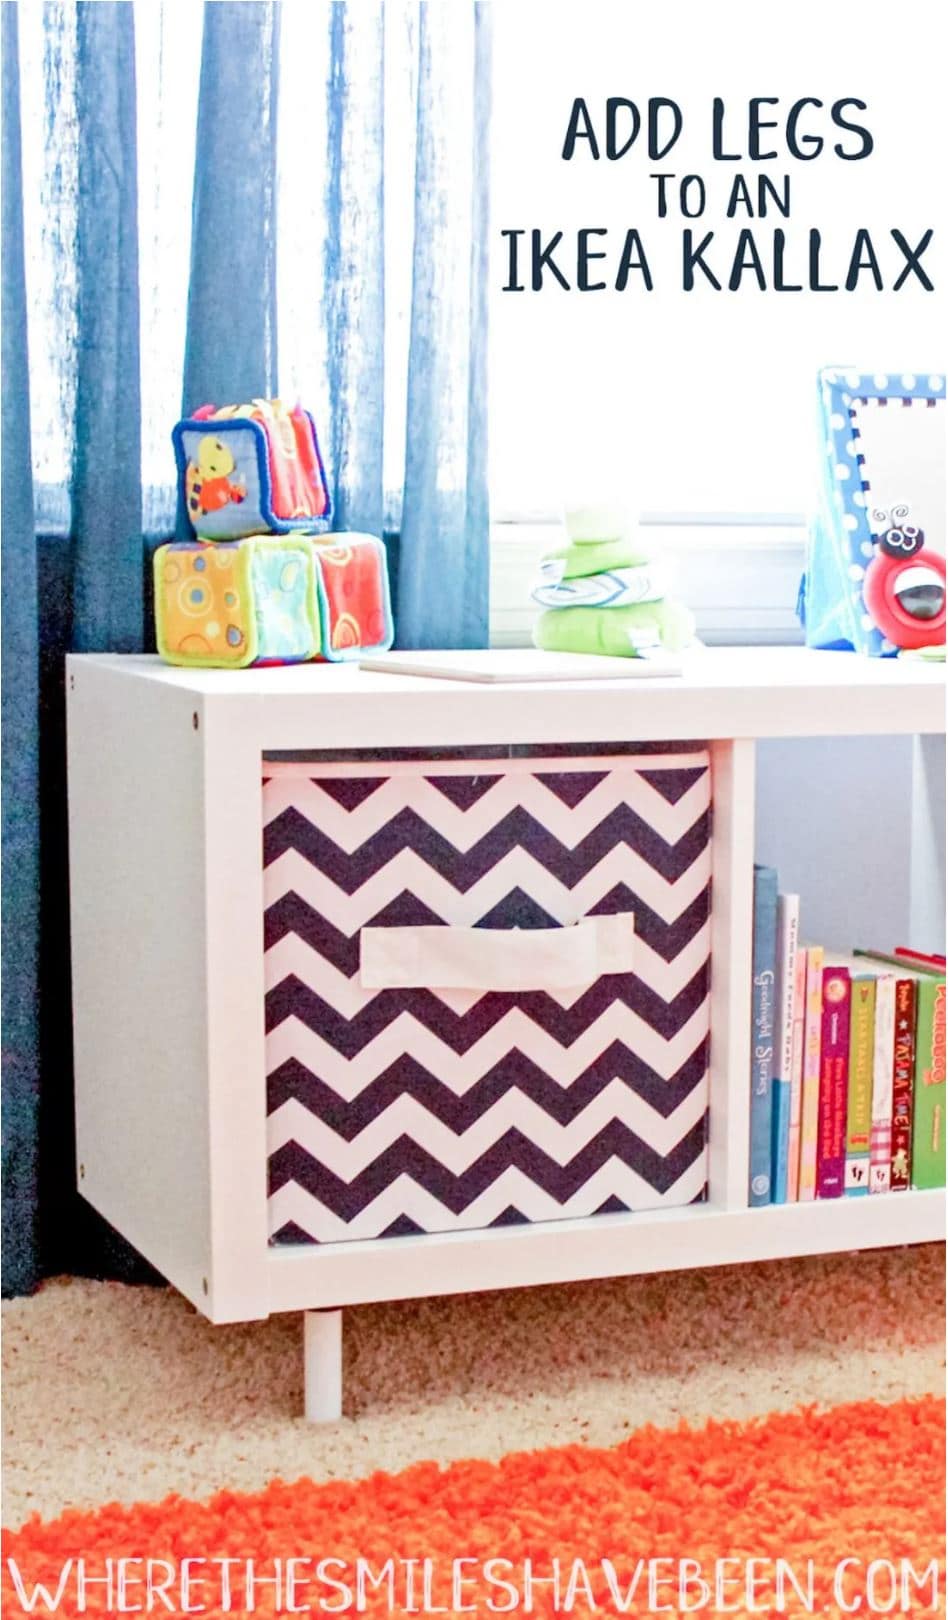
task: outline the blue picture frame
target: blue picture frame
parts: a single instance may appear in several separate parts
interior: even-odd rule
[[[935,371],[868,373],[845,367],[827,367],[818,374],[819,426],[822,444],[821,508],[811,527],[807,570],[799,603],[808,645],[824,648],[854,649],[870,656],[894,656],[899,649],[884,637],[869,614],[863,595],[863,580],[875,549],[871,522],[871,470],[866,465],[857,422],[858,405],[874,401],[922,404],[946,399],[945,375]]]

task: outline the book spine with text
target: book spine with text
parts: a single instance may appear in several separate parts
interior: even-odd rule
[[[774,1063],[776,952],[777,875],[774,868],[754,866],[752,1026],[750,1136],[749,1202],[754,1208],[771,1203],[772,1098]]]
[[[799,1194],[800,1156],[806,993],[807,952],[798,939],[793,988],[793,1010],[790,1111],[787,1202],[797,1202]]]
[[[867,1195],[869,1189],[870,1145],[872,1118],[874,1032],[876,997],[876,980],[874,976],[853,974],[851,980],[850,1043],[847,1102],[846,1151],[844,1188],[847,1196]]]
[[[873,1058],[873,1079],[869,1190],[871,1194],[887,1192],[890,1186],[892,1149],[892,1123],[896,980],[894,974],[886,973],[877,978]]]
[[[892,1149],[890,1187],[892,1192],[907,1191],[911,1180],[912,1112],[915,1060],[916,985],[915,979],[898,979],[896,983],[893,1083]]]
[[[919,1190],[945,1187],[945,1119],[946,1077],[945,978],[919,977],[917,983],[916,1048],[911,1185]]]
[[[851,983],[848,969],[831,965],[824,970],[821,1039],[817,1173],[817,1198],[841,1197],[844,1187],[850,1027]]]
[[[799,922],[799,895],[781,895],[777,899],[777,940],[776,1027],[772,1115],[773,1137],[772,1162],[772,1201],[778,1205],[788,1202],[789,1162],[793,1044],[794,994]]]
[[[822,987],[824,952],[821,946],[807,948],[804,1026],[803,1076],[801,1105],[800,1156],[798,1201],[810,1201],[815,1198],[818,1139],[821,1037],[822,1025]]]

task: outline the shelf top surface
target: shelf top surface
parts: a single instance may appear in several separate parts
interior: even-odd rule
[[[682,675],[607,680],[500,683],[463,681],[361,670],[357,665],[304,664],[233,671],[174,668],[153,655],[86,654],[69,657],[71,672],[92,669],[129,682],[129,700],[138,682],[187,694],[206,705],[250,703],[255,710],[264,698],[269,708],[325,707],[357,717],[384,711],[391,723],[408,710],[482,721],[504,713],[556,714],[573,735],[598,733],[618,735],[617,720],[628,736],[740,736],[915,733],[943,732],[945,728],[945,667],[912,661],[874,660],[852,653],[769,646],[700,648],[684,656]]]

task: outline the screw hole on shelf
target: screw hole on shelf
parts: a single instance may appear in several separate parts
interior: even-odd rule
[[[80,1180],[85,1180],[85,1168],[84,1164],[79,1164],[79,1174]]]
[[[207,1296],[209,1292],[209,1288],[208,1281],[205,1276],[202,1280],[202,1290],[204,1295]]]
[[[192,726],[196,732],[199,728],[199,716],[197,711],[195,711],[192,716]]]

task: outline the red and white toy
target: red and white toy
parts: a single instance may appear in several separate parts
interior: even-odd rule
[[[875,555],[866,572],[863,589],[866,608],[883,636],[898,648],[915,650],[945,642],[946,628],[946,564],[944,556],[925,548],[925,533],[920,527],[909,522],[910,510],[907,505],[897,505],[890,512],[878,511],[873,514],[875,524],[887,525],[877,539]]]

